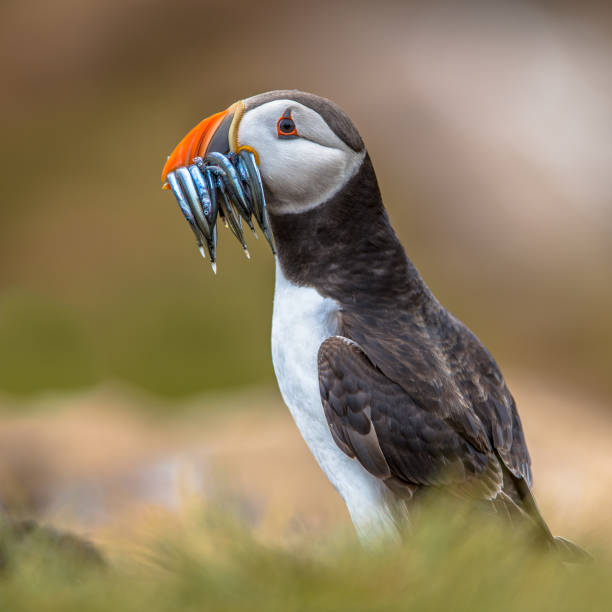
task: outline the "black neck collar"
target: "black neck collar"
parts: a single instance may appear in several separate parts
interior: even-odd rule
[[[296,285],[313,287],[322,295],[337,300],[343,308],[350,309],[352,304],[364,308],[392,300],[402,309],[422,306],[424,302],[432,300],[431,294],[417,271],[407,257],[402,246],[392,228],[383,205],[374,170],[367,154],[359,170],[340,191],[329,200],[313,209],[298,214],[274,214],[273,194],[271,194],[270,220],[277,249],[277,256],[283,273],[288,280]]]

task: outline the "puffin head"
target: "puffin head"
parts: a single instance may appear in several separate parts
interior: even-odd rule
[[[268,210],[273,217],[298,214],[310,211],[333,199],[359,171],[367,157],[364,142],[349,117],[332,101],[315,95],[294,90],[280,90],[261,94],[236,102],[225,110],[201,121],[181,140],[167,160],[162,173],[163,187],[172,189],[200,244],[208,247],[214,263],[216,238],[213,221],[207,213],[207,202],[213,199],[212,208],[217,207],[219,213],[246,248],[240,229],[233,225],[241,225],[240,216],[250,224],[250,209],[273,246],[272,231],[268,223]],[[202,223],[198,200],[208,224]],[[263,211],[256,201],[259,196],[263,201]],[[236,224],[230,218],[234,212]]]
[[[298,213],[313,208],[326,201],[343,187],[360,166],[365,154],[363,141],[348,116],[335,104],[329,100],[310,94],[293,91],[277,91],[255,96],[244,101],[245,110],[237,129],[237,146],[249,146],[257,152],[259,159],[259,167],[268,197],[269,209],[275,213]]]

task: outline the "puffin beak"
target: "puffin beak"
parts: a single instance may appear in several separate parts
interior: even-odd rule
[[[237,139],[238,126],[245,111],[244,103],[240,101],[223,111],[205,119],[188,132],[171,153],[162,171],[162,188],[172,190],[182,212],[194,233],[201,255],[205,257],[205,246],[208,251],[213,269],[216,274],[217,216],[219,216],[240,242],[247,257],[251,258],[242,231],[243,219],[255,234],[252,216],[254,216],[274,251],[272,237],[268,223],[264,193],[258,166],[257,153],[249,147],[239,147]]]
[[[171,189],[166,176],[177,168],[193,164],[195,158],[205,158],[208,153],[213,151],[226,155],[230,152],[229,134],[235,115],[236,103],[228,108],[205,119],[192,128],[178,144],[168,158],[162,172],[162,189]]]

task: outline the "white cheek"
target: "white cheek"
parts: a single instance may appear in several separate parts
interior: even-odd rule
[[[273,191],[282,203],[287,205],[296,204],[303,210],[305,206],[312,206],[326,199],[344,183],[350,159],[346,152],[321,146],[306,140],[297,139],[290,141],[278,141],[274,151],[267,155],[262,151],[261,158],[261,170]]]
[[[365,154],[357,153],[324,146],[302,138],[286,140],[279,139],[276,135],[260,129],[250,129],[240,133],[240,144],[250,146],[258,152],[260,163],[260,172],[274,194],[277,204],[281,204],[284,212],[298,212],[313,208],[332,197],[356,172]]]
[[[308,109],[296,110],[296,121],[301,121],[311,132],[310,136],[331,146],[327,146],[306,138],[278,139],[275,120],[292,101],[276,101],[249,112],[240,124],[238,138],[239,144],[251,147],[258,152],[261,174],[274,195],[274,205],[279,205],[282,212],[298,212],[314,208],[334,195],[356,172],[365,156],[365,152],[358,153],[349,148],[336,136],[329,129],[314,112]]]

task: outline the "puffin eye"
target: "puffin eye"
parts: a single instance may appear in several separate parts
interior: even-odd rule
[[[277,134],[278,138],[283,139],[287,139],[294,138],[298,136],[297,128],[291,116],[291,110],[288,108],[277,122]]]

